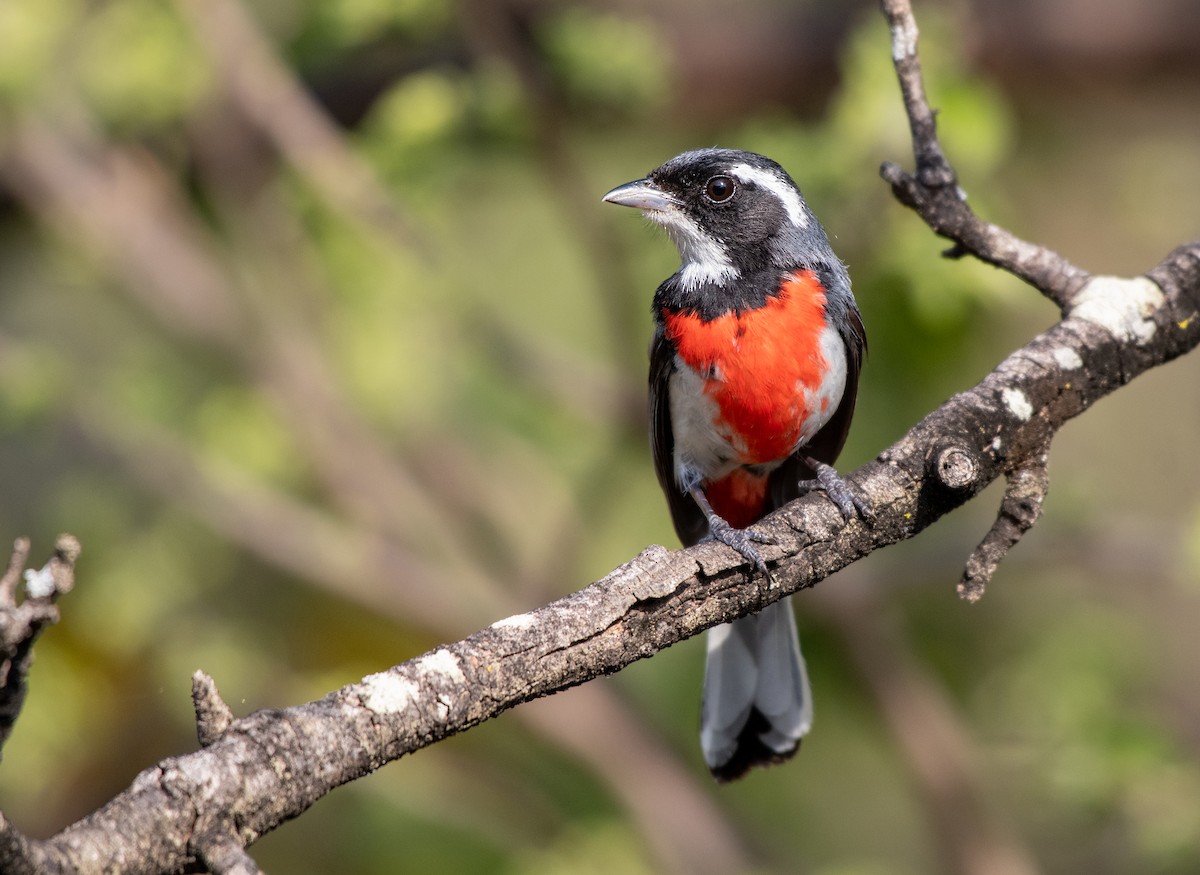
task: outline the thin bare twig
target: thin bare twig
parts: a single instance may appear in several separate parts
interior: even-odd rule
[[[196,719],[198,741],[202,747],[206,747],[219,739],[234,721],[234,716],[231,710],[221,697],[212,676],[198,670],[193,673],[192,692],[193,703]]]
[[[56,603],[59,597],[72,589],[74,584],[74,567],[80,551],[79,542],[72,535],[64,534],[58,538],[54,555],[40,570],[23,571],[31,547],[27,538],[20,538],[15,542],[9,564],[0,582],[0,750],[8,740],[24,703],[28,689],[28,676],[32,663],[32,647],[44,629],[58,621],[59,615]],[[25,598],[18,601],[18,583],[23,573],[25,581]]]
[[[213,875],[261,875],[261,871],[255,862],[245,849],[236,834],[235,828],[230,824],[222,827],[215,827],[194,837],[193,842],[197,849],[199,858]]]
[[[952,258],[970,254],[985,262],[1002,268],[1032,285],[1057,304],[1065,313],[1078,289],[1090,275],[1045,247],[1024,241],[1003,228],[978,218],[968,205],[966,196],[937,138],[936,114],[927,100],[917,48],[918,30],[909,0],[880,0],[891,31],[892,55],[911,129],[916,167],[915,175],[910,175],[890,161],[881,166],[881,176],[890,183],[897,198],[918,213],[935,233],[953,240],[954,246],[945,253]]]
[[[1007,475],[1007,483],[999,514],[988,533],[970,556],[957,589],[960,596],[971,602],[978,601],[983,595],[987,584],[1008,552],[1040,519],[1049,483],[1045,456],[1025,463]]]

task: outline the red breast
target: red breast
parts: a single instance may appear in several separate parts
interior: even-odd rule
[[[687,312],[663,312],[665,331],[683,364],[704,377],[703,391],[714,403],[714,427],[729,444],[739,465],[767,465],[784,460],[826,420],[839,399],[842,387],[838,384],[834,398],[827,383],[830,367],[822,348],[822,338],[826,331],[825,294],[819,279],[810,271],[796,271],[762,306],[752,310],[732,311],[708,321]],[[742,469],[707,482],[705,487],[715,510],[737,528],[749,525],[762,515],[766,498],[766,478]]]
[[[741,464],[763,464],[784,459],[795,449],[807,420],[828,413],[829,397],[819,400],[820,409],[809,409],[809,404],[816,400],[828,367],[819,342],[826,326],[824,290],[811,271],[798,271],[761,308],[727,313],[706,323],[697,315],[680,312],[664,314],[665,329],[681,360],[697,373],[707,375],[703,391],[717,403],[719,429],[727,431]]]

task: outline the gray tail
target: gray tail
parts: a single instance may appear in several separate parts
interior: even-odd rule
[[[718,781],[736,780],[752,767],[782,762],[793,756],[811,726],[813,713],[811,692],[789,598],[772,604],[759,613],[709,630],[707,637],[707,653],[701,721],[701,747],[709,768]]]

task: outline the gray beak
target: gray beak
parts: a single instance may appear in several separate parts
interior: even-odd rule
[[[640,179],[618,186],[607,193],[602,200],[606,202],[630,207],[648,211],[658,211],[665,210],[674,205],[675,201],[668,195],[656,186],[648,179]]]

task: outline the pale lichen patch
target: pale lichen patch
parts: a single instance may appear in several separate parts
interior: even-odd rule
[[[1001,396],[1003,401],[1008,410],[1020,421],[1026,421],[1033,415],[1033,408],[1026,394],[1022,390],[1009,387],[1002,389]]]
[[[461,669],[461,664],[459,658],[447,649],[441,648],[420,658],[417,663],[418,669],[424,674],[435,674],[443,676],[455,682],[464,683],[466,679]]]
[[[1082,367],[1083,363],[1082,359],[1076,351],[1069,347],[1058,347],[1053,350],[1053,356],[1057,364],[1065,370],[1074,370]]]
[[[1108,276],[1095,276],[1085,285],[1076,297],[1069,315],[1075,318],[1083,319],[1103,327],[1117,339],[1142,345],[1152,341],[1157,329],[1153,316],[1165,301],[1165,295],[1159,286],[1146,277],[1124,278]]]
[[[914,21],[910,17],[907,20],[893,24],[891,30],[893,54],[893,61],[898,62],[914,56],[917,48],[918,32]]]
[[[48,598],[56,592],[56,582],[49,564],[37,570],[30,569],[24,571],[24,578],[26,593],[31,598]]]
[[[363,690],[361,700],[364,706],[378,714],[394,714],[405,710],[418,696],[419,688],[416,683],[392,671],[371,674],[364,678],[361,684]]]
[[[494,629],[522,629],[527,628],[535,623],[535,619],[531,613],[521,613],[504,618],[494,622],[490,627]]]

